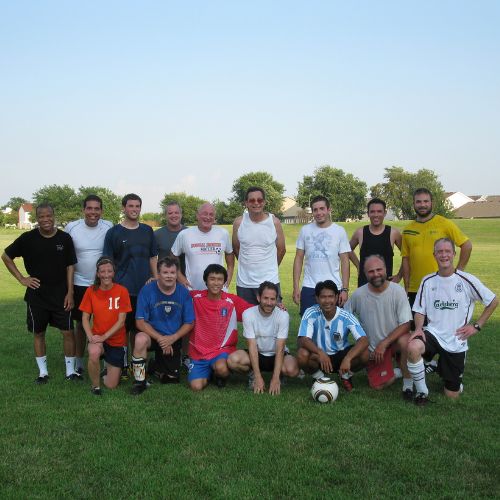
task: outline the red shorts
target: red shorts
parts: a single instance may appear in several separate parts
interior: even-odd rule
[[[394,378],[393,362],[392,360],[395,355],[395,353],[391,347],[385,351],[383,361],[377,364],[374,360],[369,360],[367,368],[368,380],[370,387],[377,389]]]

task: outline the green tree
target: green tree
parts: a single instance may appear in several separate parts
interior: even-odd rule
[[[162,221],[163,217],[161,213],[145,212],[147,213],[141,213],[141,221],[150,225],[153,227],[159,227],[162,223]]]
[[[297,204],[303,208],[309,206],[311,199],[319,195],[323,195],[329,199],[332,211],[332,218],[337,221],[344,221],[348,219],[360,219],[365,210],[365,200],[367,189],[366,183],[355,177],[351,174],[346,174],[343,170],[326,165],[320,167],[315,170],[312,176],[304,176],[302,181],[298,185]]]
[[[78,198],[80,199],[80,210],[83,206],[83,201],[88,195],[93,194],[98,195],[103,201],[103,218],[117,224],[120,220],[122,215],[121,196],[117,195],[107,188],[99,186],[80,186],[78,194]]]
[[[420,169],[415,173],[409,172],[398,166],[394,166],[385,169],[384,177],[385,182],[379,183],[371,187],[371,196],[382,198],[398,219],[413,219],[415,216],[413,205],[413,192],[419,188],[426,188],[430,190],[433,196],[433,212],[448,217],[452,216],[451,208],[445,198],[445,191],[435,172],[428,169]]]
[[[243,205],[245,198],[245,194],[247,189],[252,186],[257,186],[263,188],[266,194],[266,211],[272,213],[278,217],[282,216],[282,209],[284,194],[284,185],[275,180],[271,174],[261,171],[247,173],[236,179],[233,184],[232,189],[233,196],[231,197],[230,202],[237,203],[241,206],[239,216],[243,211]]]
[[[79,197],[73,188],[68,185],[59,186],[54,184],[55,185],[44,186],[33,194],[34,205],[39,205],[42,203],[49,203],[54,207],[57,224],[65,225],[71,221],[80,218],[81,214],[81,207],[79,203]],[[32,214],[32,219],[30,220],[36,221],[36,214]]]
[[[241,215],[243,211],[242,205],[238,202],[232,201],[228,203],[218,199],[213,202],[216,210],[216,219],[218,224],[232,224],[235,218]]]
[[[22,204],[27,203],[29,201],[21,197],[11,197],[9,200],[2,208],[3,209],[10,207],[13,211],[18,212]]]
[[[196,214],[199,207],[207,201],[198,197],[187,194],[183,192],[175,193],[166,193],[160,203],[162,210],[162,218],[161,223],[162,225],[166,224],[164,213],[165,208],[168,203],[174,201],[178,202],[182,210],[183,214],[182,220],[185,225],[196,225],[197,223]]]

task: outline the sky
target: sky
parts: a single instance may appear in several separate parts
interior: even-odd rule
[[[295,196],[298,182],[324,164],[352,173],[370,186],[383,181],[384,169],[396,165],[413,172],[421,168],[435,170],[446,191],[461,191],[467,194],[500,194],[500,1],[335,1],[215,1],[92,1],[0,0],[0,164],[4,181],[0,183],[0,205],[17,195],[30,200],[33,192],[45,185],[104,186],[121,195],[133,191],[143,197],[143,211],[157,211],[164,193],[182,191],[209,200],[230,198],[233,181],[245,173],[264,169],[285,185],[285,195]]]

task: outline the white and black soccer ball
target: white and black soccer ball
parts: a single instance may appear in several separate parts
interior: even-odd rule
[[[332,403],[337,399],[339,391],[338,386],[335,381],[325,377],[323,377],[316,380],[313,385],[311,389],[311,394],[314,400],[321,403]]]

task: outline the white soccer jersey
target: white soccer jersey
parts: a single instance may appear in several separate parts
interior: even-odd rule
[[[457,329],[469,323],[472,317],[475,302],[480,301],[486,306],[490,304],[495,297],[494,293],[482,284],[480,280],[471,274],[458,270],[449,277],[442,277],[437,274],[428,275],[423,279],[418,291],[414,305],[413,311],[427,316],[428,325],[424,328],[435,336],[442,348],[449,352],[465,352],[468,348],[467,341],[458,339],[456,335]]]
[[[174,255],[178,257],[182,254],[185,254],[186,270],[186,277],[194,290],[201,290],[206,289],[206,285],[203,279],[203,274],[207,266],[213,263],[223,265],[225,252],[229,254],[233,252],[231,240],[226,229],[218,226],[213,226],[209,232],[202,232],[196,225],[180,232],[177,237],[173,245],[171,250]]]
[[[259,306],[255,306],[243,312],[243,336],[248,339],[256,339],[257,347],[259,353],[265,356],[272,356],[276,354],[276,339],[287,339],[289,327],[289,314],[276,306],[270,316],[265,316],[259,311]]]
[[[100,219],[96,226],[88,226],[83,218],[66,224],[65,231],[72,237],[78,262],[75,266],[74,280],[74,284],[78,286],[90,286],[94,282],[96,271],[96,262],[102,256],[106,232],[113,226],[112,222],[106,220]]]

